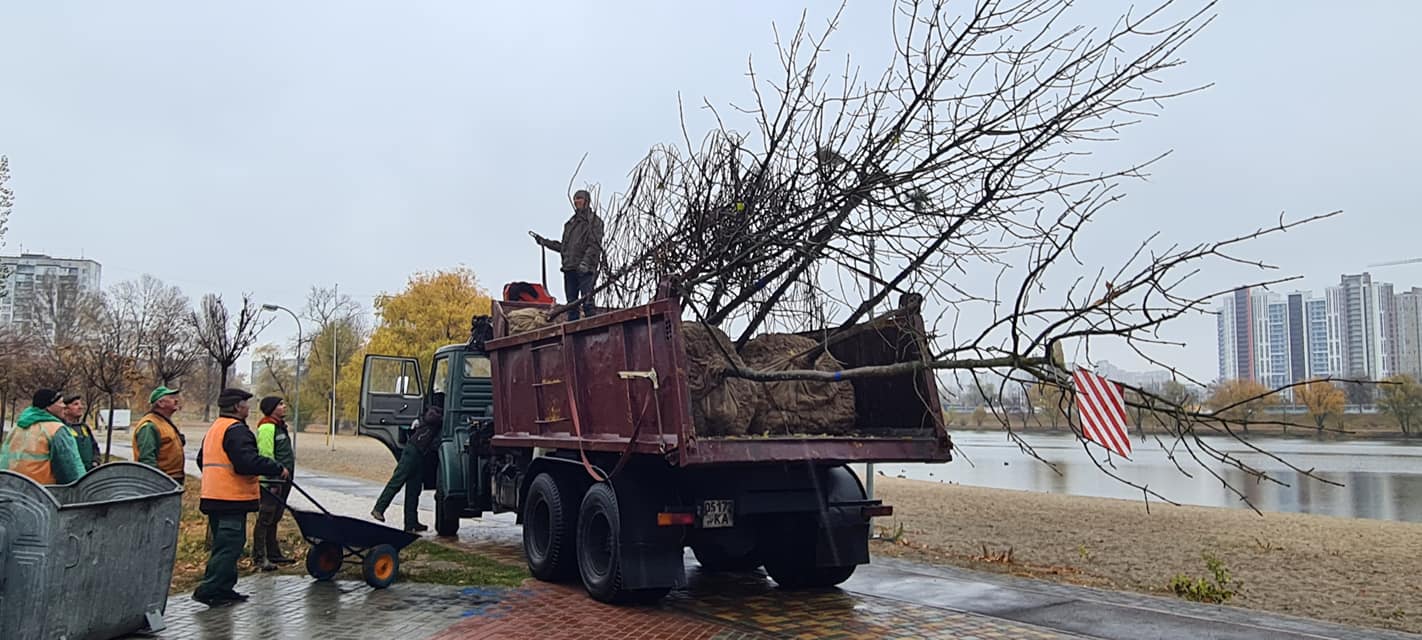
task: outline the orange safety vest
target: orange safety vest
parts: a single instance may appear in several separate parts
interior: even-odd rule
[[[57,482],[51,463],[50,441],[57,432],[66,426],[59,422],[50,421],[37,423],[25,429],[15,428],[10,431],[7,441],[10,451],[9,470],[26,476],[43,485],[51,485]]]
[[[138,453],[138,427],[151,422],[156,430],[159,437],[159,446],[157,452],[157,468],[177,481],[181,484],[185,477],[185,457],[182,441],[176,427],[167,419],[153,412],[149,412],[138,421],[132,431],[132,451],[136,457]]]
[[[202,473],[200,498],[205,499],[237,502],[256,501],[260,499],[259,475],[243,475],[236,473],[231,460],[223,446],[224,437],[229,429],[241,423],[233,418],[219,417],[213,424],[205,435],[202,446]]]

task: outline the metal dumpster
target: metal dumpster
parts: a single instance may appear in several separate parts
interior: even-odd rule
[[[44,486],[18,474],[0,470],[0,635],[9,640],[106,640],[146,628],[161,629],[174,564],[181,511],[182,487],[157,469],[131,461],[103,465],[69,485]]]

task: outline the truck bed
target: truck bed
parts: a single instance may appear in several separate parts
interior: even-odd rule
[[[928,371],[894,377],[853,380],[857,418],[852,436],[793,435],[717,437],[697,436],[692,421],[679,307],[674,300],[666,299],[615,311],[508,337],[505,313],[537,304],[498,301],[494,305],[494,339],[486,344],[491,360],[494,387],[495,447],[533,447],[658,455],[677,466],[781,462],[925,462],[950,460],[951,452],[933,374]],[[916,310],[901,310],[830,346],[830,353],[848,368],[917,359],[921,347],[912,335],[922,335],[923,321]]]

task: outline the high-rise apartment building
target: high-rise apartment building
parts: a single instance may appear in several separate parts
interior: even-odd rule
[[[1280,387],[1314,378],[1331,377],[1379,380],[1400,372],[1422,379],[1422,288],[1395,295],[1393,284],[1374,281],[1369,273],[1341,276],[1338,286],[1328,287],[1321,298],[1303,291],[1282,296],[1262,290],[1240,289],[1220,298],[1218,310],[1219,366],[1220,379],[1251,379],[1271,387]]]
[[[1395,345],[1396,357],[1394,372],[1410,376],[1418,380],[1422,380],[1422,289],[1414,287],[1409,291],[1395,295]]]
[[[98,291],[101,287],[101,265],[95,260],[56,258],[41,254],[22,254],[18,256],[0,256],[0,270],[8,274],[5,290],[9,293],[0,300],[0,325],[16,325],[30,329],[38,321],[43,320],[40,310],[49,309],[51,313],[62,313],[77,301],[79,295]]]

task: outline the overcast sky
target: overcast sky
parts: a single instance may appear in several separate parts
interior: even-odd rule
[[[537,280],[540,255],[525,231],[556,235],[566,214],[565,188],[580,156],[590,154],[581,176],[615,190],[651,144],[680,140],[676,95],[723,105],[747,97],[746,58],[773,65],[772,22],[788,28],[804,7],[778,2],[477,3],[473,2],[49,2],[0,2],[0,152],[10,157],[17,202],[4,250],[91,257],[103,263],[105,285],[149,273],[181,286],[194,298],[209,290],[298,306],[309,284],[337,284],[365,303],[377,292],[398,290],[411,272],[467,264],[490,289],[513,279]],[[1422,127],[1416,123],[1422,2],[1240,1],[1222,3],[1218,20],[1183,52],[1189,66],[1167,79],[1181,88],[1212,81],[1213,89],[1170,104],[1160,119],[1129,131],[1101,156],[1127,164],[1173,149],[1148,182],[1129,184],[1127,200],[1104,214],[1089,245],[1107,253],[1157,231],[1188,243],[1267,225],[1282,211],[1296,216],[1344,208],[1346,216],[1254,247],[1251,253],[1305,278],[1299,287],[1318,289],[1372,262],[1422,255],[1415,215]],[[889,43],[890,12],[886,3],[854,2],[831,48],[876,68]],[[1178,323],[1170,335],[1191,345],[1170,357],[1189,373],[1211,380],[1216,368],[1214,320],[1202,316]],[[1127,2],[1092,0],[1074,16],[1106,27]],[[1403,287],[1422,283],[1422,265],[1374,271]],[[1239,274],[1210,272],[1202,285],[1227,288]],[[838,5],[815,3],[809,13],[822,20]],[[291,331],[279,321],[265,338],[279,339]]]

